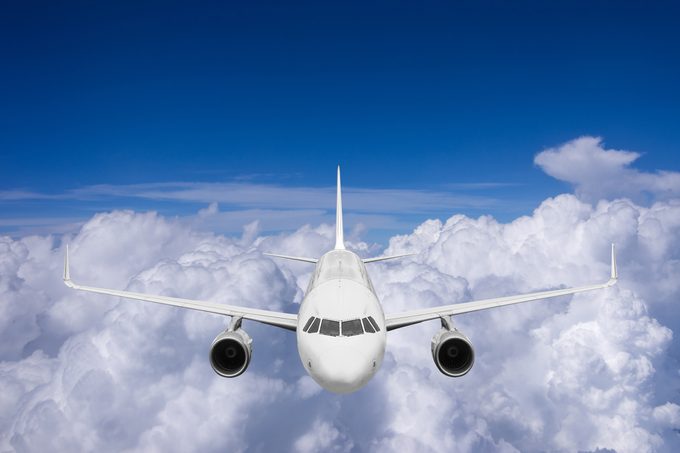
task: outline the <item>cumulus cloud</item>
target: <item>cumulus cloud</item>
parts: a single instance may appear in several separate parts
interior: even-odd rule
[[[355,394],[340,396],[324,392],[306,375],[297,355],[294,334],[247,321],[244,326],[254,340],[253,362],[244,376],[224,380],[211,371],[207,356],[210,342],[228,323],[220,316],[72,291],[60,282],[64,243],[71,243],[72,278],[83,283],[295,312],[312,269],[304,263],[280,262],[262,255],[263,250],[316,257],[332,246],[335,234],[332,225],[306,226],[291,233],[263,236],[255,223],[247,226],[240,237],[223,237],[157,214],[119,211],[95,215],[75,235],[57,239],[51,235],[0,239],[0,450],[207,451],[407,451],[596,451],[677,451],[680,447],[680,407],[678,370],[680,313],[676,308],[680,293],[680,201],[668,198],[645,207],[625,199],[590,204],[571,194],[545,200],[532,214],[504,224],[489,216],[477,218],[455,215],[444,221],[429,219],[409,234],[392,237],[385,253],[416,252],[416,257],[370,265],[371,275],[386,312],[600,281],[608,277],[609,242],[618,243],[620,284],[605,291],[463,315],[453,321],[472,341],[477,352],[475,367],[464,378],[450,379],[439,373],[430,356],[430,339],[440,327],[436,320],[390,332],[384,366],[368,386]],[[354,239],[349,246],[363,255],[378,254],[377,246]],[[206,218],[219,212],[216,205],[203,214]]]
[[[667,171],[645,172],[632,168],[632,164],[641,157],[640,153],[629,151],[610,149],[605,149],[602,139],[598,137],[584,136],[554,148],[547,149],[536,155],[534,162],[551,176],[574,185],[578,194],[590,201],[596,201],[603,198],[628,197],[639,200],[651,197],[655,199],[666,199],[680,196],[680,173]]]
[[[294,450],[303,453],[309,453],[321,451],[346,452],[350,452],[353,446],[351,441],[346,438],[346,436],[341,437],[341,433],[330,423],[317,420],[311,426],[309,431],[297,439],[294,444]]]
[[[672,451],[671,445],[678,446],[677,424],[670,426],[678,409],[677,352],[673,352],[673,331],[680,325],[680,318],[665,308],[677,303],[680,288],[677,279],[680,231],[676,222],[680,219],[680,206],[674,201],[658,203],[648,209],[624,200],[601,202],[594,207],[566,194],[546,201],[531,215],[504,225],[487,216],[475,219],[455,215],[446,222],[428,221],[409,235],[393,237],[388,253],[421,252],[415,262],[397,269],[387,268],[388,275],[379,279],[386,309],[404,309],[415,300],[429,305],[597,281],[607,278],[607,243],[619,243],[621,281],[617,287],[598,293],[577,295],[570,301],[553,301],[500,309],[458,317],[459,327],[471,337],[479,355],[471,374],[450,387],[458,407],[450,412],[452,417],[470,415],[463,433],[477,430],[476,442],[481,442],[487,429],[496,442],[502,441],[521,451],[547,449],[572,451],[610,448],[620,451]],[[407,362],[427,364],[410,331],[396,331],[390,338],[390,355],[407,358]],[[448,276],[465,276],[465,280],[446,291],[442,286],[431,292],[403,282],[416,282],[434,274],[433,268]],[[429,439],[446,439],[454,419],[442,422]],[[431,379],[430,388],[449,387],[436,372],[416,380]],[[646,232],[648,225],[663,226],[666,237],[657,239]],[[432,326],[420,327],[420,345],[432,334]],[[405,404],[395,412],[412,413],[414,409]],[[433,426],[419,426],[415,431],[429,432]],[[484,449],[484,442],[471,449]]]

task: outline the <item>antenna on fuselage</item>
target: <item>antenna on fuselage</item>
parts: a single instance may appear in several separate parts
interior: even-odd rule
[[[335,250],[344,250],[345,248],[344,244],[343,223],[342,203],[341,190],[341,186],[340,167],[338,164],[337,173],[337,193],[336,216],[336,239]]]

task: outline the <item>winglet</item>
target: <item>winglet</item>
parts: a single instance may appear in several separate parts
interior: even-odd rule
[[[345,248],[344,244],[343,221],[342,205],[341,188],[340,166],[338,164],[337,173],[337,191],[336,214],[336,239],[335,250],[344,250]]]
[[[65,285],[72,288],[76,286],[74,284],[71,280],[70,275],[69,251],[69,246],[67,243],[66,247],[66,251],[64,259],[63,282],[64,280]]]
[[[613,242],[611,245],[611,270],[610,281],[615,283],[618,278],[618,274],[616,262],[615,244]]]

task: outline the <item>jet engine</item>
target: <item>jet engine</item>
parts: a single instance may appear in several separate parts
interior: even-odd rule
[[[433,337],[431,345],[433,360],[441,372],[447,376],[458,377],[465,375],[472,368],[474,361],[474,351],[470,341],[466,336],[451,326],[449,322],[442,319],[442,329]]]
[[[241,328],[224,331],[216,337],[212,344],[210,354],[210,362],[212,367],[216,373],[223,377],[232,378],[241,375],[247,368],[250,362],[252,353],[252,340],[248,334]]]

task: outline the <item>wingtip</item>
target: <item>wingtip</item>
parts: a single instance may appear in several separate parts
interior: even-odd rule
[[[69,246],[70,245],[66,244],[66,250],[64,258],[63,280],[66,285],[66,286],[73,287],[73,284],[71,280],[70,274],[69,251]]]

